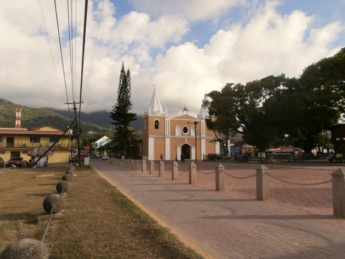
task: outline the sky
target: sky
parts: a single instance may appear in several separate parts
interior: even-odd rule
[[[244,83],[271,75],[279,75],[284,73],[287,77],[299,77],[307,66],[323,58],[332,56],[345,46],[345,0],[212,0],[90,0],[88,6],[83,77],[81,77],[83,26],[85,3],[80,0],[70,0],[67,9],[67,1],[56,1],[59,27],[57,25],[54,1],[44,1],[0,0],[0,30],[2,34],[0,42],[0,97],[17,104],[32,107],[48,107],[65,110],[73,107],[65,103],[82,100],[81,111],[88,112],[105,110],[110,112],[116,103],[120,72],[122,64],[131,72],[132,87],[131,100],[133,104],[132,111],[140,115],[147,111],[154,88],[159,95],[162,106],[172,116],[181,114],[182,108],[186,106],[191,116],[196,116],[201,106],[202,100],[205,94],[214,90],[220,91],[227,83]],[[61,53],[60,51],[58,27],[61,37]],[[74,14],[68,19],[68,9]],[[83,97],[79,96],[81,87]]]

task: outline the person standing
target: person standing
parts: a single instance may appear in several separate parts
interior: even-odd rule
[[[163,161],[163,157],[162,153],[160,157],[161,161]]]

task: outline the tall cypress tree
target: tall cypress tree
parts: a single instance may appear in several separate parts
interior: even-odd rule
[[[114,125],[115,137],[114,135],[115,148],[117,152],[121,152],[124,156],[129,156],[133,153],[136,146],[134,133],[136,132],[130,126],[130,122],[136,120],[137,118],[136,114],[130,112],[132,107],[131,98],[131,81],[129,69],[126,75],[123,63],[122,65],[119,81],[117,102],[109,116],[115,121],[111,123]]]

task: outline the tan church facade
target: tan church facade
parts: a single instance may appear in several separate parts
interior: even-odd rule
[[[142,151],[143,159],[148,160],[159,160],[162,155],[164,160],[181,160],[181,158],[195,160],[195,156],[199,160],[205,159],[209,153],[219,153],[219,143],[214,141],[214,132],[207,130],[206,124],[207,114],[206,109],[202,107],[197,117],[194,117],[188,114],[188,110],[184,108],[181,115],[173,117],[169,117],[166,112],[163,111],[157,92],[154,91],[149,107],[149,111],[144,115],[143,120],[142,135],[143,133],[143,149]]]

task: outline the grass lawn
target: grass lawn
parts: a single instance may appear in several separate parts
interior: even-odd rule
[[[65,201],[62,219],[53,219],[44,242],[50,251],[50,258],[175,258],[203,258],[179,241],[168,229],[162,227],[90,168],[76,168],[76,176],[71,184],[71,191],[63,197]],[[55,186],[66,171],[66,167],[57,167],[53,168],[19,169],[0,169],[0,254],[6,246],[22,238],[33,238],[38,240],[42,238],[47,222],[38,222],[38,216],[45,214],[42,204],[45,197],[51,193],[56,193]],[[55,174],[52,176],[35,178],[36,175]]]

